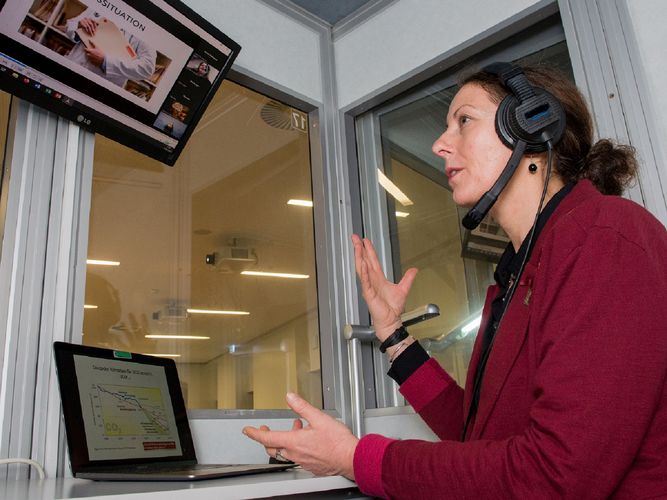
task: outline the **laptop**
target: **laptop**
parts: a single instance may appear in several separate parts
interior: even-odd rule
[[[293,463],[243,464],[198,464],[196,456],[175,362],[170,359],[61,342],[54,342],[54,351],[72,473],[74,477],[97,480],[160,481],[185,481],[279,471],[295,467]]]

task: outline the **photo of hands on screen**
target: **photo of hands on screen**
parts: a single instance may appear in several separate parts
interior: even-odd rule
[[[171,59],[125,28],[121,28],[110,18],[94,10],[79,0],[35,0],[26,15],[19,29],[22,34],[38,42],[42,45],[76,63],[88,72],[97,75],[118,86],[141,99],[149,102],[167,68],[172,63]]]

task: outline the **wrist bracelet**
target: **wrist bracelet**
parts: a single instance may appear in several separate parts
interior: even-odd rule
[[[387,348],[395,345],[404,340],[408,337],[408,333],[404,326],[402,325],[382,342],[379,348],[381,353],[385,353]]]
[[[397,348],[392,355],[389,360],[390,364],[393,363],[400,353],[407,348],[408,344],[404,341],[399,344]]]

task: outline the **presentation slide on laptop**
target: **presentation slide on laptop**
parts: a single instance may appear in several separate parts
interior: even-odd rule
[[[167,380],[163,367],[74,355],[73,359],[77,377],[88,452],[90,460],[105,460],[178,456],[182,454],[174,413],[169,396]]]

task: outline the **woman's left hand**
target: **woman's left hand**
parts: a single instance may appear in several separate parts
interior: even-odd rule
[[[288,431],[272,431],[266,426],[256,427],[245,427],[242,432],[252,439],[264,445],[268,454],[274,457],[279,450],[281,457],[299,464],[305,469],[317,475],[342,475],[354,481],[353,459],[358,440],[345,425],[319,410],[297,395],[289,392],[286,399],[289,407],[310,424],[304,427],[300,419],[295,420],[292,430]]]

